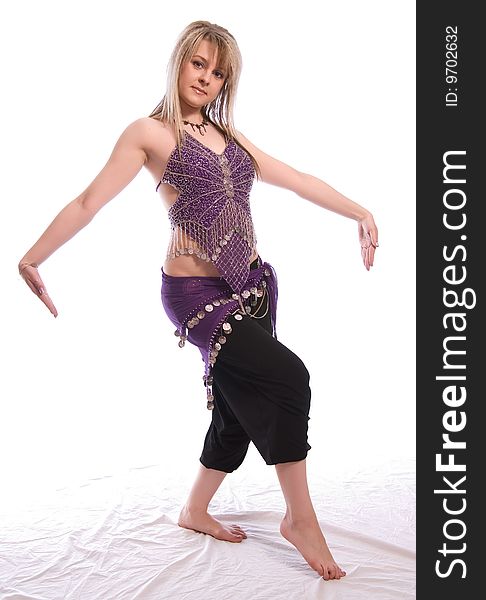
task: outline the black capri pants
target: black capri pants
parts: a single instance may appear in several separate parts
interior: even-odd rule
[[[230,473],[235,470],[243,463],[251,440],[267,465],[303,460],[311,448],[307,439],[311,392],[309,384],[309,373],[304,363],[297,355],[272,336],[268,293],[261,305],[252,308],[252,313],[260,319],[247,315],[237,321],[232,314],[227,319],[232,325],[233,331],[218,354],[218,360],[213,366],[213,383],[214,407],[212,411],[212,420],[206,435],[200,461],[205,467]],[[258,268],[258,257],[249,268]]]

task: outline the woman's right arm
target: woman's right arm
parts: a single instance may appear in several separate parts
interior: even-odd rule
[[[57,317],[57,311],[45,290],[37,268],[43,262],[56,250],[90,222],[100,209],[123,190],[134,178],[141,169],[147,159],[146,149],[147,145],[147,140],[151,130],[146,118],[141,118],[128,125],[119,138],[105,166],[84,191],[61,210],[40,237],[19,262],[18,266],[19,272],[31,289],[46,305],[53,314]]]

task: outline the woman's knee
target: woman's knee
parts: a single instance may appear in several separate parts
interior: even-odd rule
[[[280,366],[284,375],[291,378],[291,380],[295,383],[296,387],[305,389],[305,388],[309,387],[310,379],[310,374],[304,362],[296,353],[285,347],[285,351],[286,355],[285,360],[280,361]]]
[[[293,353],[294,355],[290,372],[291,374],[292,388],[293,388],[296,400],[300,407],[301,412],[306,413],[308,416],[310,409],[311,396],[310,379],[310,374],[304,362],[300,357]]]

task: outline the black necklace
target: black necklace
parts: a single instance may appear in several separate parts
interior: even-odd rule
[[[183,119],[183,123],[186,125],[191,125],[193,131],[195,131],[195,128],[197,128],[201,136],[204,136],[206,132],[206,127],[209,123],[208,122],[204,120],[201,124],[192,123],[188,121],[184,120]],[[204,132],[201,131],[201,129],[204,129]]]

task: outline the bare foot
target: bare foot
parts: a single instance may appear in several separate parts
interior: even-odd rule
[[[281,535],[296,547],[310,566],[320,574],[326,580],[339,579],[347,574],[336,563],[328,547],[317,520],[312,518],[302,521],[292,523],[286,514],[280,525]]]
[[[184,507],[179,515],[178,524],[181,527],[191,529],[195,531],[208,534],[218,539],[233,542],[240,542],[247,536],[243,529],[237,525],[225,525],[211,516],[206,511],[194,511]]]

